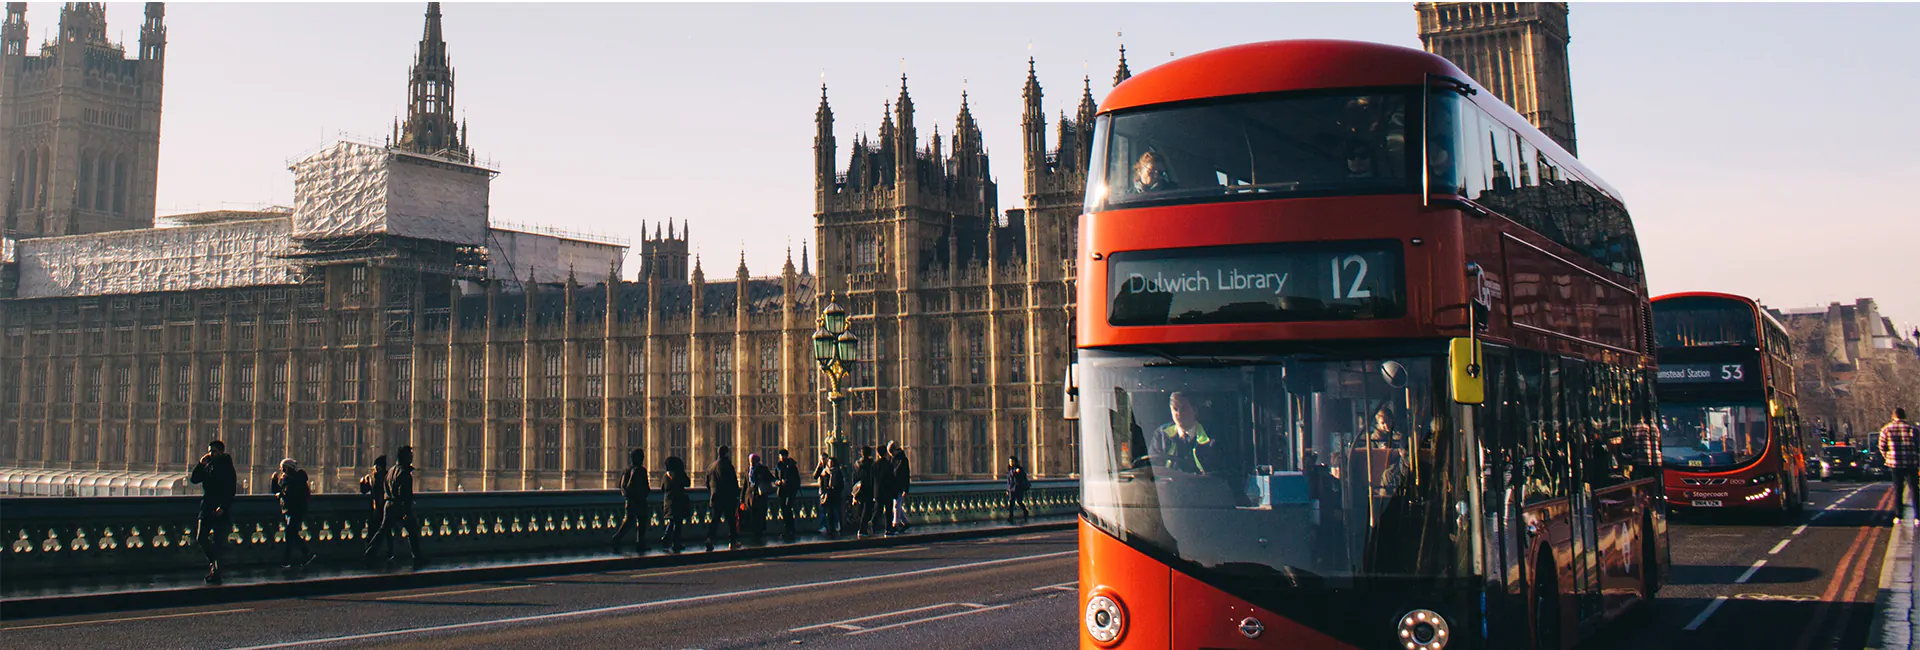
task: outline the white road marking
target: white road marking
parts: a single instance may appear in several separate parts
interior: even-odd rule
[[[855,630],[864,629],[863,627],[854,624],[875,619],[921,612],[931,610],[958,606],[962,603],[942,603],[933,605],[887,613],[878,614],[845,620],[790,629],[789,632],[801,632],[828,627],[839,627]]]
[[[848,553],[826,556],[830,559],[841,559],[872,556],[901,553],[927,550],[927,547],[904,547],[891,549]]]
[[[851,636],[897,628],[923,623],[1007,608],[1009,604],[990,606],[962,603],[964,605],[975,607],[976,609],[913,620],[872,628],[849,632],[846,636]]]
[[[1743,584],[1753,577],[1756,572],[1766,564],[1766,560],[1760,560],[1755,562],[1752,566],[1735,581],[1734,584]]]
[[[630,612],[669,606],[781,592],[802,590],[939,573],[1019,562],[1072,556],[1078,554],[1078,549],[1072,550],[1019,556],[897,572],[773,586],[612,606],[449,624],[300,640],[234,649],[239,650],[263,650],[396,637],[426,633],[456,631],[511,624],[558,620],[606,614]]]
[[[154,615],[57,623],[7,627],[0,628],[0,631],[11,631],[68,627],[84,625],[162,619],[179,618],[255,611],[251,608],[234,609],[159,615]]]
[[[1798,527],[1791,532],[1791,536],[1797,536],[1804,532],[1808,526],[1804,524]]]
[[[381,597],[375,600],[388,601],[465,594],[513,590],[534,587],[539,585],[528,584],[526,585],[514,585],[484,588],[479,588],[405,595]]]
[[[1682,630],[1687,631],[1695,631],[1714,613],[1729,599],[1725,595],[1717,598]]]
[[[1050,590],[1069,591],[1077,591],[1077,581],[1031,588],[1032,591],[1046,591]]]
[[[688,569],[648,572],[628,573],[629,577],[648,577],[680,575],[718,571],[764,566],[768,564],[763,562],[735,564]]]
[[[1791,540],[1782,540],[1767,552],[1770,555],[1777,555],[1786,547],[1787,547]]]

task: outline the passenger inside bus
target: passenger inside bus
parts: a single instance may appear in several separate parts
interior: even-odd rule
[[[1177,189],[1178,185],[1172,180],[1170,170],[1163,159],[1153,151],[1147,151],[1141,155],[1135,165],[1132,191],[1137,194]]]

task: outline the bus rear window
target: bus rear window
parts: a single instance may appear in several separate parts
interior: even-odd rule
[[[1757,346],[1754,310],[1744,302],[1722,298],[1702,296],[1664,299],[1653,304],[1655,347],[1702,347],[1726,345]]]
[[[1293,195],[1333,195],[1416,191],[1417,157],[1407,155],[1410,91],[1270,96],[1235,101],[1166,107],[1122,113],[1104,119],[1088,197],[1089,209],[1141,204],[1170,204],[1270,198]]]

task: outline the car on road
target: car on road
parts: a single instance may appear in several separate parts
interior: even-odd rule
[[[1828,460],[1823,454],[1816,453],[1804,454],[1806,475],[1815,480],[1828,480],[1832,475],[1832,461]]]
[[[1866,478],[1875,479],[1886,479],[1890,477],[1890,472],[1884,463],[1884,459],[1878,451],[1862,449],[1859,453],[1862,472]]]
[[[1865,477],[1858,448],[1847,445],[1834,445],[1823,448],[1822,458],[1829,464],[1829,478],[1844,480],[1858,480]]]

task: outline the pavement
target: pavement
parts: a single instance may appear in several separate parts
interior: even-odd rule
[[[807,534],[790,541],[774,535],[757,541],[742,535],[740,545],[723,543],[708,552],[701,543],[688,544],[686,552],[668,552],[657,545],[646,553],[608,548],[436,558],[424,566],[415,568],[404,555],[396,562],[369,565],[354,558],[327,558],[293,570],[271,567],[226,570],[221,585],[204,585],[201,570],[149,574],[11,579],[0,585],[0,621],[63,614],[136,610],[162,606],[207,605],[299,596],[314,596],[453,585],[485,581],[661,567],[676,567],[727,561],[835,551],[855,551],[917,543],[1004,536],[1071,529],[1073,516],[1038,518],[1015,525],[984,523],[919,525],[902,535],[828,538]]]
[[[596,647],[700,648],[845,647],[1070,647],[1076,642],[1077,550],[1073,531],[1055,530],[970,540],[918,541],[892,547],[744,559],[692,566],[624,570],[391,591],[292,598],[78,616],[53,616],[5,623],[0,632],[8,647],[278,648],[336,646],[555,648]]]
[[[1879,593],[1875,605],[1876,616],[1864,647],[1869,650],[1905,650],[1916,648],[1915,640],[1920,638],[1920,613],[1920,593],[1915,593],[1920,581],[1916,579],[1916,567],[1914,561],[1915,527],[1905,521],[1894,526],[1889,534],[1890,540],[1883,559]]]

